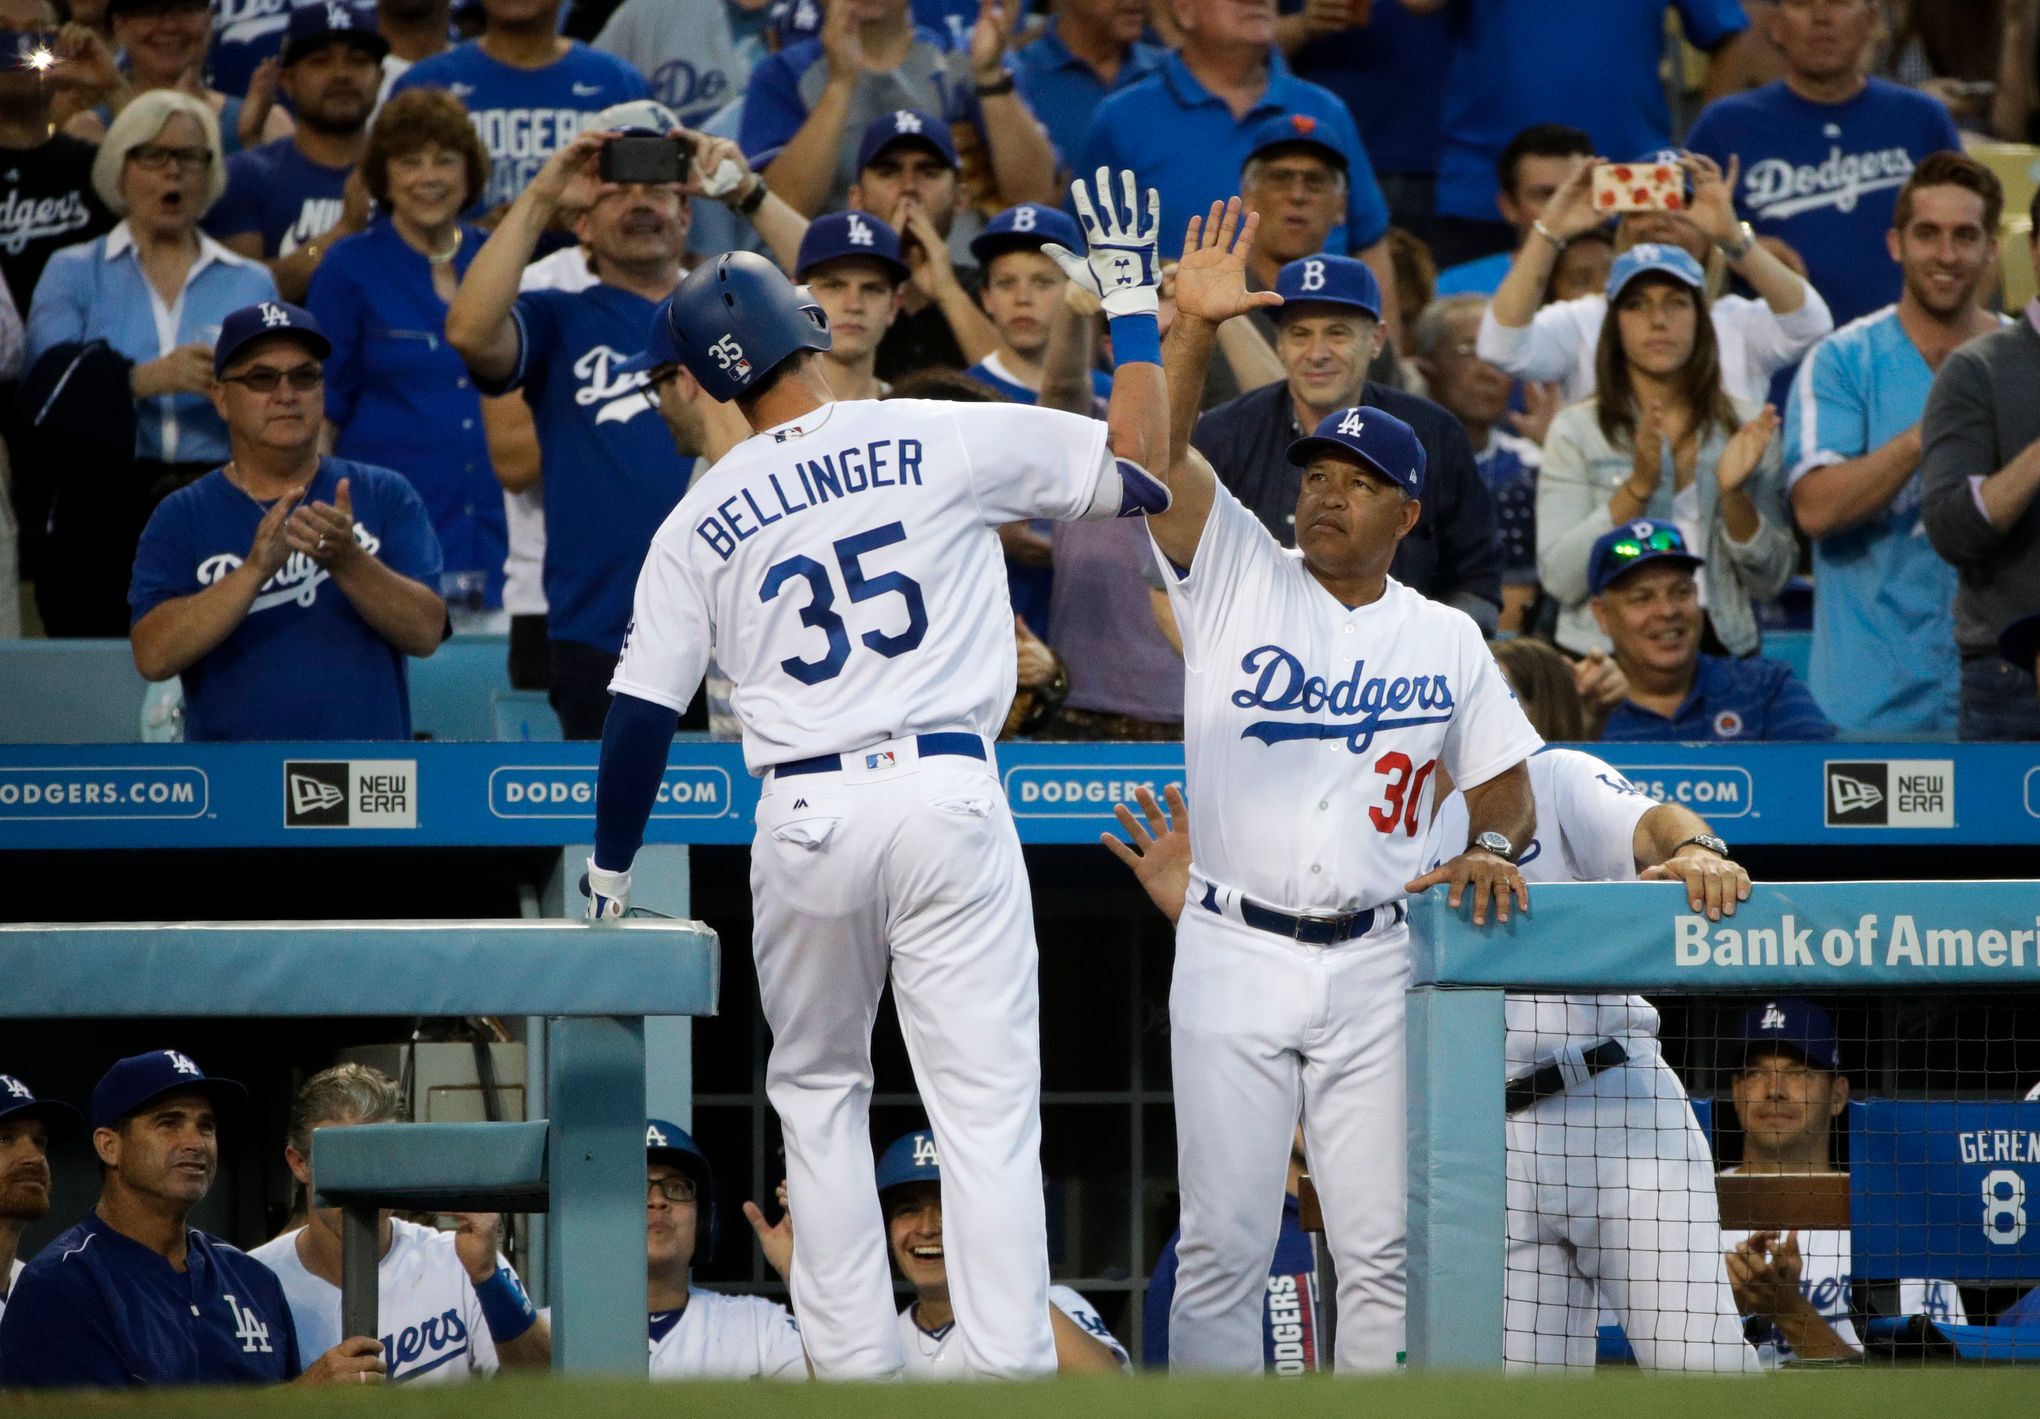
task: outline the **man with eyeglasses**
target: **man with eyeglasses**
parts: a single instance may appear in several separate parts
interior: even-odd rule
[[[1742,1131],[1742,1159],[1727,1174],[1812,1175],[1836,1173],[1833,1127],[1848,1105],[1851,1083],[1842,1069],[1836,1029],[1827,1010],[1805,999],[1777,998],[1748,1009],[1729,1043],[1733,1113]],[[1848,1230],[1724,1232],[1730,1280],[1739,1306],[1752,1320],[1751,1332],[1767,1365],[1791,1359],[1852,1359],[1858,1352],[1852,1320],[1851,1239]],[[1900,1314],[1925,1316],[1940,1323],[1966,1323],[1967,1315],[1958,1287],[1946,1280],[1908,1279],[1900,1281]]]
[[[395,471],[320,455],[317,442],[323,419],[323,361],[331,346],[309,311],[272,300],[235,311],[224,320],[215,350],[211,400],[229,430],[231,461],[164,499],[142,534],[130,589],[131,641],[137,669],[149,680],[183,679],[188,740],[410,739],[411,723],[404,656],[430,656],[447,632],[447,609],[437,591],[442,555],[428,515],[413,487]],[[347,789],[332,803],[311,784],[301,798],[294,784],[288,807],[294,823],[346,822]]]
[[[1609,712],[1602,741],[1678,741],[1827,740],[1837,732],[1803,683],[1784,662],[1757,657],[1741,658],[1700,653],[1703,619],[1696,574],[1704,563],[1689,550],[1683,534],[1673,522],[1644,518],[1616,527],[1596,540],[1588,557],[1592,613],[1612,644],[1615,662],[1629,682],[1629,696]]]
[[[795,1319],[785,1307],[764,1297],[718,1293],[692,1285],[691,1270],[696,1261],[706,1261],[718,1234],[712,1170],[705,1154],[686,1131],[669,1122],[653,1118],[647,1122],[647,1296],[651,1378],[658,1379],[807,1379],[806,1356]],[[745,1209],[771,1263],[784,1279],[791,1255],[792,1233],[790,1219],[768,1229],[754,1204]]]

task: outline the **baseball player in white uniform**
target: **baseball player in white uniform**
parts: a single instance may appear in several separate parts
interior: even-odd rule
[[[1092,244],[1087,259],[1064,253],[1102,291],[1120,367],[1107,423],[1028,407],[833,400],[817,362],[829,343],[824,316],[762,257],[729,253],[693,271],[655,317],[654,333],[713,397],[736,403],[755,433],[697,480],[655,536],[636,590],[634,620],[617,666],[601,755],[590,914],[619,915],[675,725],[712,654],[732,679],[748,767],[764,779],[753,849],[754,943],[763,1009],[774,1036],[767,1087],[785,1130],[790,1204],[800,1232],[790,1290],[817,1376],[880,1379],[903,1370],[869,1144],[870,1032],[889,971],[916,1080],[949,1167],[943,1184],[961,1367],[975,1375],[1033,1376],[1054,1370],[1040,1161],[1038,984],[1030,898],[1021,852],[988,748],[1014,693],[1017,652],[995,527],[1014,520],[1132,516],[1166,507],[1167,491],[1140,464],[1163,456],[1169,431],[1159,356],[1154,194],[1142,210],[1129,172],[1123,206],[1101,189],[1102,214],[1076,189]]]
[[[1394,1368],[1403,1349],[1406,1215],[1403,995],[1408,975],[1405,894],[1449,881],[1454,906],[1470,893],[1476,922],[1528,903],[1513,857],[1535,829],[1525,759],[1541,745],[1468,616],[1406,589],[1386,574],[1397,545],[1421,515],[1425,453],[1408,425],[1373,408],[1339,409],[1288,451],[1303,473],[1296,518],[1298,556],[1286,552],[1187,446],[1217,323],[1280,297],[1245,291],[1243,266],[1256,222],[1240,223],[1237,199],[1193,225],[1177,275],[1178,313],[1166,357],[1172,408],[1171,509],[1148,520],[1184,646],[1186,760],[1194,859],[1188,902],[1179,921],[1170,1006],[1182,1211],[1179,1278],[1170,1318],[1172,1368],[1256,1373],[1263,1368],[1261,1295],[1279,1232],[1291,1135],[1300,1118],[1339,1277],[1336,1367],[1348,1371]],[[1445,866],[1419,879],[1426,797],[1439,766],[1468,788],[1471,840]]]
[[[784,1306],[765,1297],[722,1294],[692,1284],[691,1263],[711,1251],[718,1228],[711,1164],[689,1133],[668,1121],[647,1120],[647,1251],[650,1372],[653,1379],[806,1379],[808,1370],[797,1324]]]
[[[494,1214],[459,1214],[459,1230],[448,1233],[382,1213],[383,1251],[378,1266],[378,1320],[390,1384],[439,1384],[489,1375],[506,1366],[541,1369],[550,1367],[551,1328],[529,1303],[509,1261],[496,1248],[498,1217]],[[249,1253],[277,1274],[304,1354],[321,1354],[341,1342],[341,1209],[309,1209],[307,1226],[289,1230]],[[358,1064],[341,1064],[313,1076],[300,1089],[292,1105],[284,1158],[309,1199],[313,1192],[311,1133],[317,1128],[402,1120],[406,1110],[397,1084],[381,1072]]]

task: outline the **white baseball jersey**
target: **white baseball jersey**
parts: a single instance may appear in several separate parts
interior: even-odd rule
[[[393,1217],[391,1245],[378,1266],[379,1324],[390,1383],[446,1383],[496,1373],[500,1363],[473,1287],[454,1249],[454,1234]],[[341,1289],[308,1271],[297,1253],[301,1228],[290,1231],[249,1252],[277,1275],[292,1313],[301,1356],[306,1364],[341,1342]],[[499,1255],[499,1266],[511,1264]]]
[[[1291,912],[1346,912],[1397,900],[1421,869],[1426,800],[1441,759],[1457,784],[1477,787],[1531,755],[1541,745],[1471,619],[1388,578],[1383,596],[1358,608],[1346,608],[1221,484],[1187,575],[1158,554],[1182,637],[1186,675],[1185,734],[1196,896],[1211,884]]]
[[[1847,1230],[1802,1230],[1797,1234],[1802,1263],[1800,1291],[1845,1343],[1860,1349],[1861,1343],[1850,1316],[1852,1306],[1851,1237]],[[1968,1324],[1966,1310],[1958,1285],[1948,1280],[1911,1278],[1899,1281],[1901,1314],[1922,1315],[1942,1324]],[[1760,1342],[1759,1351],[1768,1366],[1793,1358],[1791,1343],[1774,1330]],[[1732,1249],[1753,1235],[1747,1231],[1730,1231],[1723,1234],[1724,1247]]]
[[[1634,835],[1639,821],[1657,804],[1604,761],[1578,750],[1551,748],[1531,756],[1528,763],[1538,831],[1518,857],[1518,866],[1527,882],[1635,881]],[[1657,1037],[1659,1014],[1641,996],[1612,994],[1592,995],[1510,994],[1505,1002],[1507,1071],[1512,1078],[1575,1044],[1592,1045],[1609,1038]],[[1422,859],[1426,870],[1459,853],[1466,845],[1468,824],[1464,795],[1456,791],[1444,801],[1432,823]]]
[[[4,1315],[7,1294],[11,1294],[14,1282],[18,1279],[24,1269],[24,1263],[17,1258],[12,1264],[9,1272],[7,1293],[0,1295],[0,1315]]]
[[[686,1307],[677,1312],[654,1312],[649,1316],[650,1374],[653,1379],[806,1379],[808,1372],[797,1323],[786,1307],[765,1297],[725,1294],[691,1287]]]
[[[684,710],[713,653],[734,684],[732,699],[750,768],[857,748],[916,733],[964,729],[995,737],[1015,691],[1014,627],[996,526],[1031,517],[1070,519],[1117,514],[1122,490],[1104,422],[1048,410],[928,401],[841,401],[746,440],[697,480],[657,532],[647,556],[612,690]]]
[[[954,1321],[935,1331],[925,1330],[916,1319],[918,1302],[909,1304],[897,1314],[906,1361],[905,1374],[910,1379],[964,1379],[968,1374],[957,1361],[949,1343],[956,1332]],[[1123,1368],[1132,1369],[1129,1354],[1088,1300],[1067,1286],[1052,1285],[1048,1292],[1050,1303],[1085,1331],[1111,1349],[1119,1358]]]

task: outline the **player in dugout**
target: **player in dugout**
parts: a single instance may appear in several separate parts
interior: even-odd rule
[[[41,1220],[50,1211],[52,1178],[48,1157],[50,1146],[79,1132],[84,1121],[75,1109],[59,1101],[38,1099],[27,1083],[14,1075],[0,1074],[0,1318],[4,1315],[9,1293],[25,1266],[18,1256],[21,1237],[28,1225]]]
[[[292,1315],[276,1275],[261,1262],[188,1224],[189,1215],[207,1196],[219,1165],[219,1110],[246,1099],[239,1083],[206,1075],[190,1056],[173,1048],[124,1058],[111,1067],[92,1092],[92,1140],[103,1174],[98,1202],[86,1219],[56,1238],[20,1273],[0,1322],[0,1387],[377,1383],[386,1379],[382,1345],[370,1336],[347,1337],[304,1366]]]

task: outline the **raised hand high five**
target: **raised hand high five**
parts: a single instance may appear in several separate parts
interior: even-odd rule
[[[1192,217],[1188,223],[1182,260],[1174,270],[1174,295],[1179,316],[1204,320],[1214,325],[1254,309],[1280,305],[1283,297],[1271,291],[1249,291],[1246,286],[1246,262],[1259,222],[1259,213],[1248,213],[1242,221],[1242,200],[1236,196],[1223,203],[1214,202],[1207,217]]]

